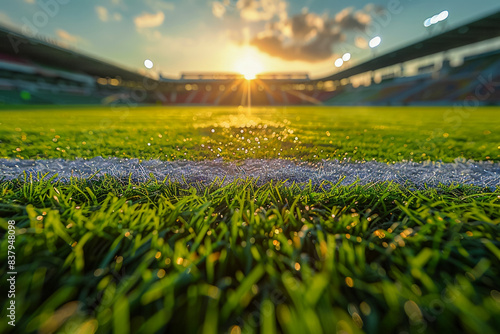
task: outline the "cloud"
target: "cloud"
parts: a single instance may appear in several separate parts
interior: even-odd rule
[[[96,6],[95,9],[99,19],[100,20],[103,22],[107,22],[109,19],[109,14],[107,8],[106,8],[102,6]]]
[[[303,13],[293,16],[287,23],[285,27],[285,34],[288,34],[296,40],[302,40],[307,41],[316,36],[318,32],[323,30],[325,25],[324,19],[317,15],[313,13],[309,13],[305,11]]]
[[[223,18],[223,17],[226,12],[226,8],[223,3],[216,1],[212,3],[212,12],[215,17],[219,18]]]
[[[36,1],[34,0],[24,0],[25,2],[31,4],[35,4]]]
[[[281,19],[285,19],[287,14],[286,10],[287,8],[287,2],[284,0],[224,0],[212,2],[212,12],[215,17],[222,18],[227,13],[229,8],[237,13],[243,20],[251,22],[264,21],[268,21],[276,17]]]
[[[274,20],[266,25],[266,29],[258,33],[251,39],[250,44],[267,54],[287,60],[294,60],[310,62],[318,62],[330,59],[338,49],[344,50],[341,44],[348,40],[357,47],[363,49],[367,47],[367,41],[361,37],[354,38],[354,32],[364,30],[372,21],[371,14],[379,11],[379,7],[372,5],[357,11],[352,7],[345,8],[333,16],[326,14],[320,15],[308,12],[307,8],[303,9],[301,13],[290,17],[283,15],[279,21]],[[248,7],[254,6],[255,0],[238,0],[244,1],[244,5]]]
[[[267,29],[259,34],[251,40],[250,44],[256,47],[261,51],[273,56],[288,60],[297,60],[309,62],[317,62],[329,59],[333,54],[333,49],[334,45],[345,40],[345,36],[338,27],[334,19],[330,18],[326,15],[320,16],[314,13],[309,13],[306,8],[301,13],[293,16],[283,21],[268,24]]]
[[[160,11],[155,14],[144,13],[134,18],[134,22],[137,28],[141,29],[142,28],[151,28],[159,26],[163,23],[165,17],[164,12]]]
[[[104,22],[113,21],[120,21],[122,20],[122,16],[119,12],[112,13],[105,7],[101,6],[97,6],[96,5],[95,10],[100,21]]]
[[[241,18],[247,21],[268,21],[272,19],[277,16],[281,19],[286,18],[287,12],[286,14],[287,3],[282,0],[238,0],[236,7],[239,11]]]
[[[363,11],[359,11],[355,12],[353,7],[348,7],[339,12],[335,17],[335,21],[341,28],[345,29],[356,30],[356,29],[361,30],[365,29],[369,25],[371,21],[371,16]]]
[[[368,47],[368,41],[363,37],[359,36],[355,38],[354,43],[355,41],[355,46],[361,49],[367,49]]]
[[[344,41],[345,36],[336,29],[333,29],[330,22],[324,22],[324,28],[320,30],[310,30],[310,26],[304,27],[303,31],[297,32],[300,38],[287,41],[285,37],[274,34],[261,34],[254,38],[250,44],[256,47],[261,51],[273,56],[281,58],[285,60],[297,60],[309,62],[317,62],[329,59],[333,54],[333,46],[337,43]],[[304,43],[304,36],[310,35],[312,31],[316,35]],[[309,33],[304,34],[305,30]]]
[[[82,40],[82,38],[75,35],[73,35],[66,31],[62,29],[57,29],[56,31],[56,35],[60,38],[66,42],[75,43]]]

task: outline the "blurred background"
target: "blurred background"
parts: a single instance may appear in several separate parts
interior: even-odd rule
[[[144,104],[167,105],[363,105],[498,105],[500,101],[500,6],[497,1],[402,1],[350,1],[348,6],[329,1],[238,0],[206,1],[173,1],[149,0],[140,3],[122,0],[88,1],[81,3],[64,0],[23,0],[4,4],[0,11],[0,105],[83,105]]]

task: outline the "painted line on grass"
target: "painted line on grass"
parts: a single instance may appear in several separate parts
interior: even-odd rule
[[[134,181],[146,181],[153,177],[161,181],[168,177],[173,181],[210,183],[217,178],[231,182],[236,179],[257,178],[262,182],[274,180],[302,183],[311,181],[314,185],[324,181],[337,182],[343,177],[341,184],[348,185],[357,181],[361,184],[390,181],[400,184],[412,185],[419,188],[427,186],[434,187],[440,184],[460,184],[487,187],[493,190],[500,185],[500,164],[489,162],[470,162],[440,163],[436,162],[422,163],[407,162],[392,164],[371,161],[362,163],[333,161],[309,162],[298,162],[276,159],[271,160],[251,159],[235,162],[225,162],[221,159],[204,161],[171,161],[149,160],[141,162],[137,159],[97,158],[88,159],[66,160],[62,159],[34,160],[0,159],[0,177],[9,180],[22,177],[24,173],[37,175],[37,173],[53,175],[58,173],[58,178],[64,180],[73,177],[87,178],[93,175],[100,177],[106,174],[114,177],[127,179],[131,177]]]

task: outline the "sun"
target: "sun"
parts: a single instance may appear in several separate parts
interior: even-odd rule
[[[244,57],[239,59],[236,63],[236,70],[243,75],[246,80],[252,80],[256,78],[257,74],[261,73],[263,67],[261,63],[254,57],[248,55]]]
[[[256,75],[257,73],[253,71],[249,71],[245,73],[241,73],[243,74],[245,79],[248,80],[252,80],[256,78]]]

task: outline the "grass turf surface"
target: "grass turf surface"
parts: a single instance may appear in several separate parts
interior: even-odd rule
[[[199,160],[221,158],[233,160],[252,158],[278,158],[314,160],[329,159],[375,160],[384,162],[440,160],[444,162],[452,162],[457,158],[500,161],[500,133],[499,108],[431,107],[344,107],[298,107],[254,108],[250,114],[245,108],[183,107],[136,107],[117,106],[104,108],[55,108],[8,110],[0,111],[0,158],[87,158],[103,156],[172,160],[178,159]]]
[[[225,185],[184,185],[152,181],[140,183],[106,177],[102,179],[72,179],[70,183],[47,180],[20,179],[0,182],[0,220],[3,231],[8,229],[7,220],[16,219],[17,332],[150,332],[166,330],[195,333],[238,332],[294,333],[317,332],[439,332],[448,331],[494,333],[500,324],[500,196],[500,191],[458,186],[414,191],[392,184],[311,187],[286,186],[278,182],[256,185],[251,179]],[[352,158],[356,160],[401,161],[441,160],[448,163],[457,158],[499,161],[500,131],[496,108],[340,108],[254,108],[252,114],[233,108],[128,108],[118,107],[0,111],[0,156],[6,158],[89,158],[97,156],[198,160],[209,159],[283,158],[311,160]],[[2,269],[6,272],[8,239],[4,236],[0,243]],[[4,320],[0,325],[2,332],[10,329]]]
[[[269,183],[259,186],[249,181],[241,181],[222,187],[218,184],[189,186],[151,181],[140,185],[108,177],[100,180],[73,179],[70,183],[22,180],[1,183],[0,215],[16,220],[17,232],[17,330],[24,332],[39,330],[44,334],[56,330],[74,333],[76,329],[114,333],[168,331],[197,333],[238,332],[292,333],[347,332],[441,332],[445,331],[495,333],[500,323],[500,226],[500,193],[468,187],[446,187],[411,192],[400,186],[385,184],[346,187],[329,184],[314,188]],[[2,270],[6,271],[7,241],[1,243]],[[6,321],[1,322],[2,333],[7,329]],[[2,228],[7,229],[7,220],[2,220]]]

